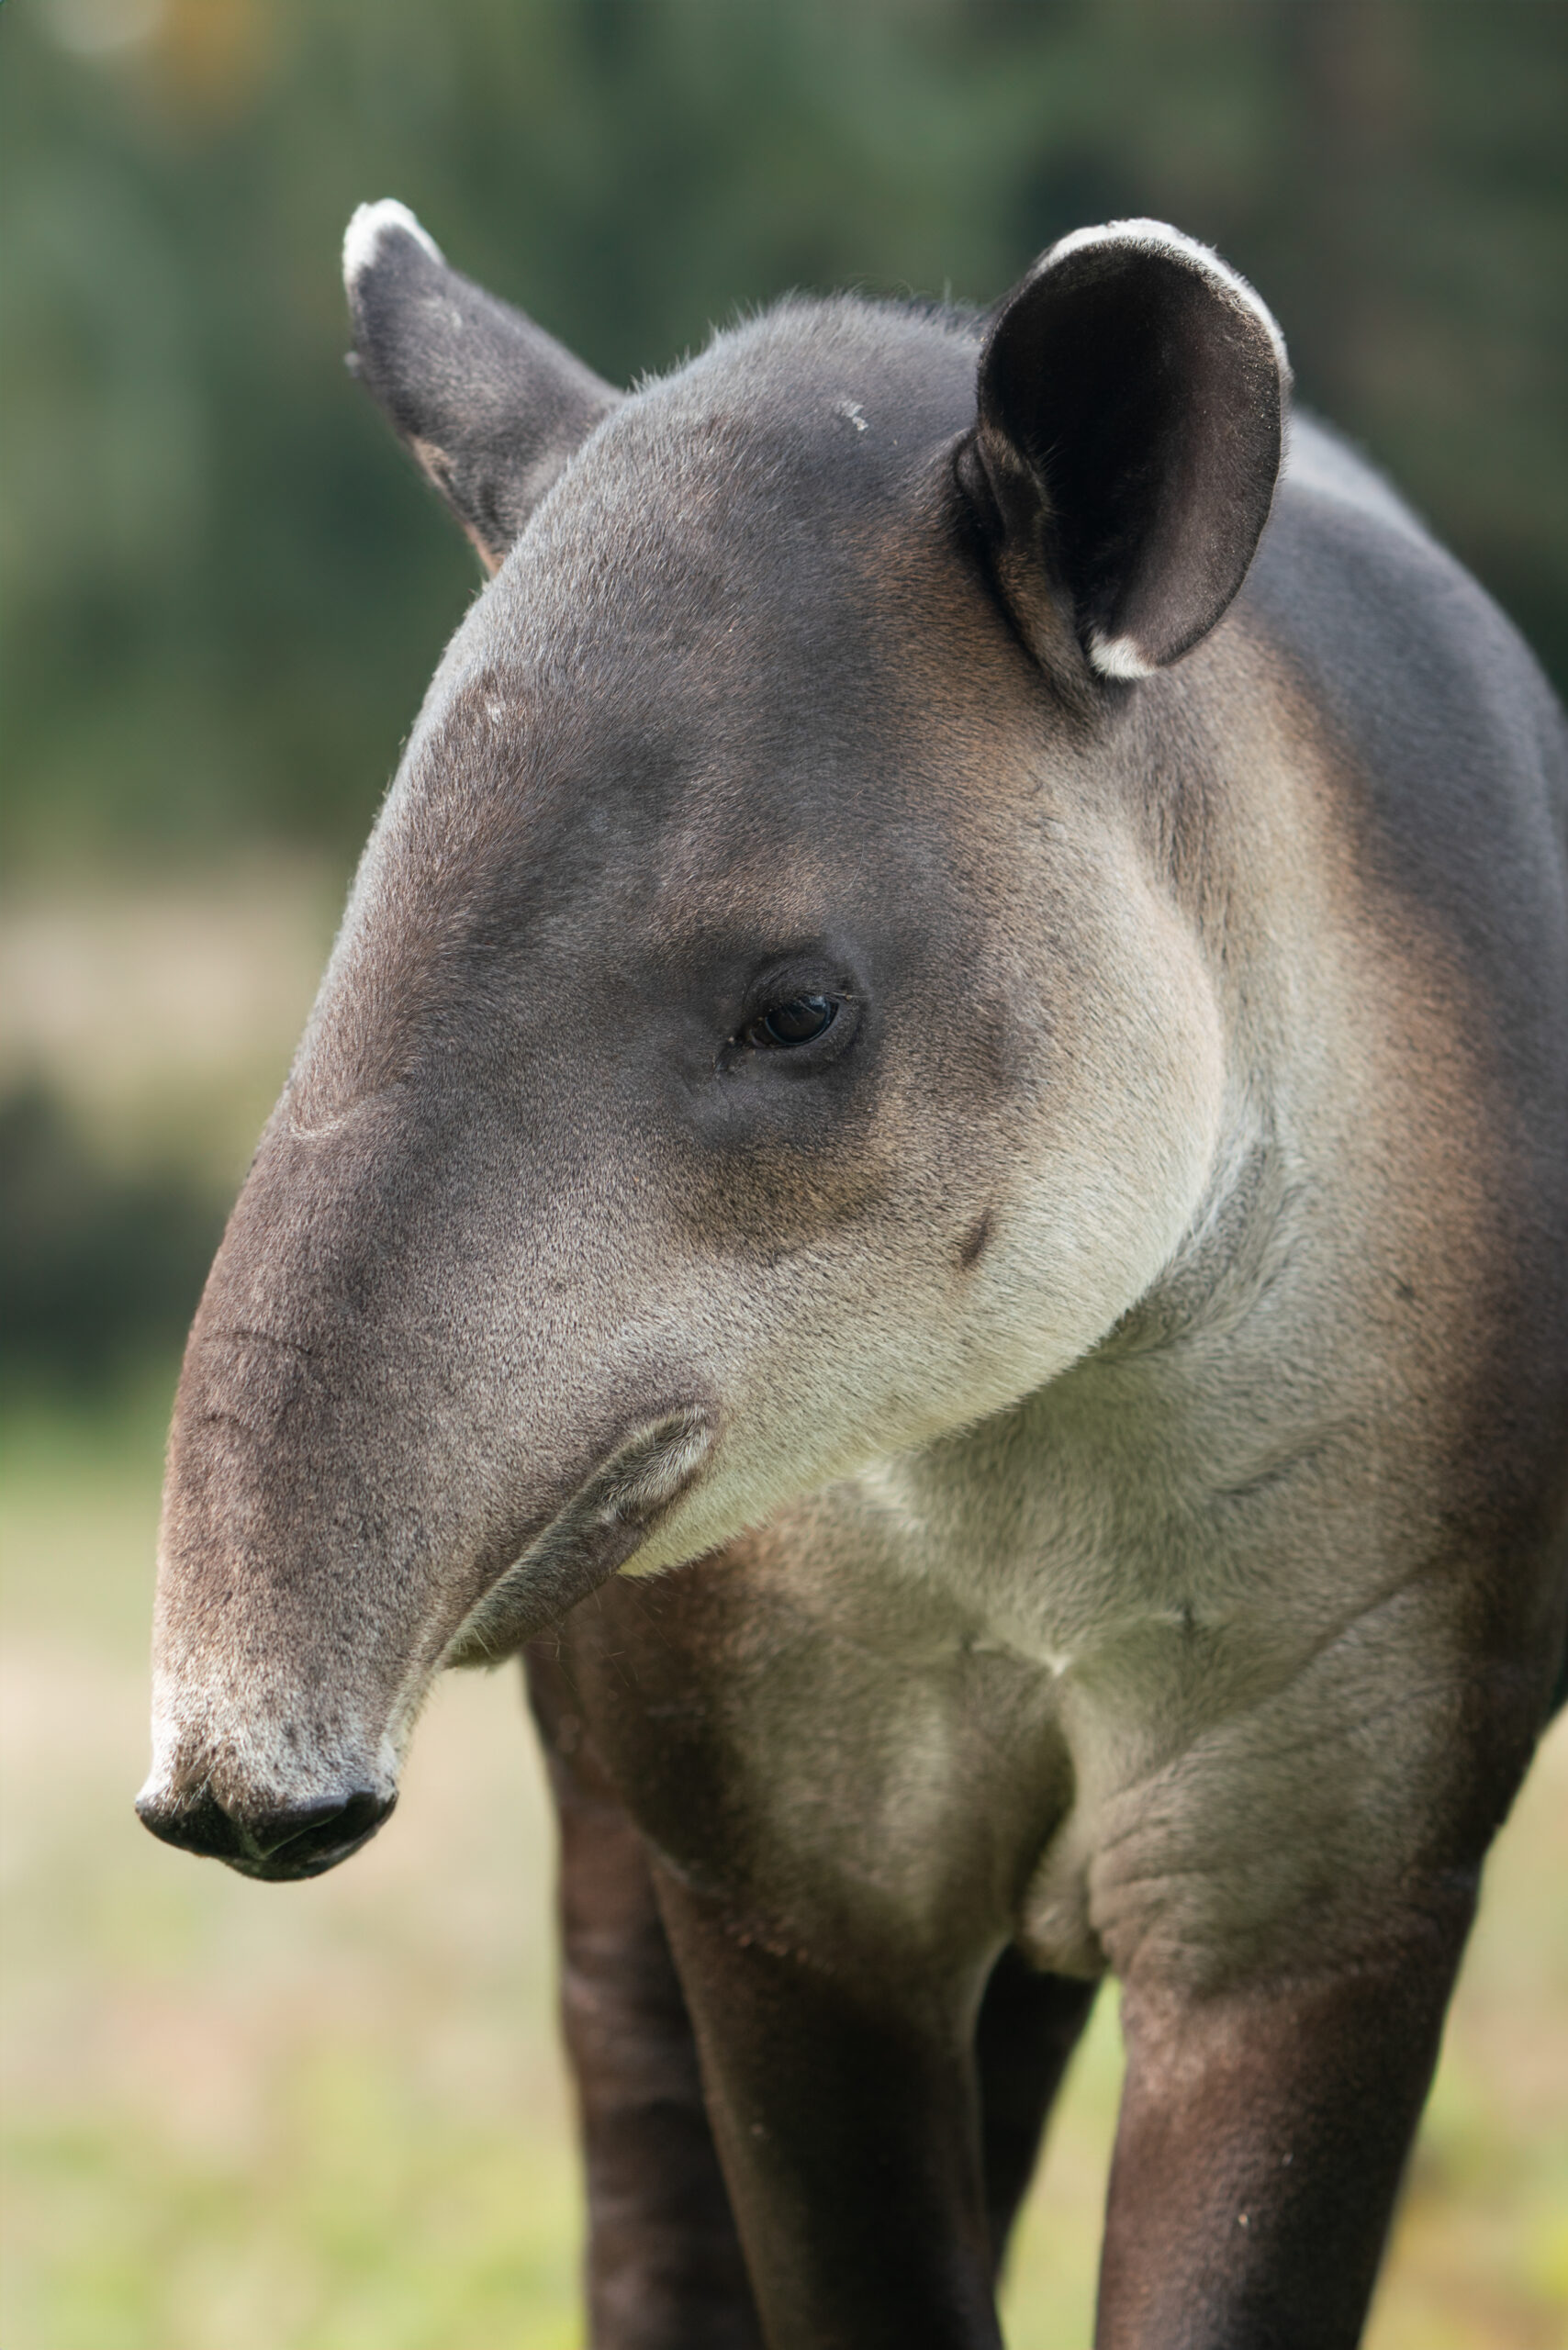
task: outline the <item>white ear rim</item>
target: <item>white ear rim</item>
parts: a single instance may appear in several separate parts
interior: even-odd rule
[[[1249,309],[1267,332],[1285,383],[1290,384],[1291,371],[1283,336],[1271,310],[1248,282],[1210,248],[1167,223],[1147,218],[1131,218],[1076,230],[1063,237],[1043,255],[1034,274],[1042,274],[1074,252],[1100,244],[1126,244],[1141,250],[1171,252],[1200,267]]]
[[[410,236],[436,263],[444,265],[444,255],[411,210],[398,200],[388,198],[359,206],[352,217],[345,233],[342,252],[342,269],[345,286],[352,292],[359,278],[375,266],[382,239],[398,230]]]
[[[1146,659],[1134,639],[1128,636],[1107,638],[1097,628],[1090,632],[1088,652],[1091,664],[1101,675],[1113,679],[1130,681],[1148,677],[1155,674],[1155,666]]]

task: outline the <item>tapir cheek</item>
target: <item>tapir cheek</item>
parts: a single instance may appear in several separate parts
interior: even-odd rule
[[[721,1265],[728,1259],[763,1263],[810,1248],[877,1213],[897,1195],[902,1177],[901,1119],[870,1083],[859,1090],[846,1074],[817,1088],[792,1079],[734,1081],[735,1094],[769,1092],[783,1099],[724,1102],[718,1116],[706,1104],[689,1127],[654,1152],[658,1212],[685,1254]]]

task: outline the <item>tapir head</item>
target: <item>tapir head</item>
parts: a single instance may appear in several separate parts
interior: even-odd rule
[[[1147,685],[1209,632],[1234,598],[1269,510],[1280,451],[1283,358],[1268,313],[1212,254],[1148,222],[1083,233],[1049,252],[988,325],[857,302],[791,303],[725,336],[673,376],[622,398],[522,318],[451,271],[417,221],[390,202],[357,214],[345,248],[358,372],[464,523],[492,575],[442,660],[365,856],[317,1007],[213,1268],[188,1345],[171,1439],[157,1601],[155,1761],[139,1807],[153,1832],[266,1877],[312,1874],[350,1852],[387,1812],[416,1708],[440,1666],[504,1654],[616,1572],[678,1567],[804,1493],[1010,1404],[1083,1355],[1150,1287],[1200,1214],[1216,1155],[1226,1048],[1205,966],[1159,843]]]

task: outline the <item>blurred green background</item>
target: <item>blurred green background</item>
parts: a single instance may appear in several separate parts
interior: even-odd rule
[[[161,1435],[179,1342],[213,1244],[307,1007],[349,870],[440,648],[477,580],[468,549],[346,375],[337,247],[353,205],[389,193],[411,204],[458,265],[523,305],[613,380],[665,367],[736,310],[797,285],[992,300],[1057,234],[1090,220],[1149,211],[1214,242],[1254,280],[1283,322],[1303,396],[1361,441],[1520,622],[1561,686],[1568,675],[1568,10],[1551,0],[6,0],[0,10],[0,663],[6,779],[0,919],[0,1441],[6,1463],[4,1687],[6,2350],[472,2350],[572,2342],[577,2192],[549,2019],[548,1830],[510,1681],[444,1691],[417,1749],[398,1830],[342,1876],[280,1892],[195,1866],[138,1834],[127,1806],[143,1768],[144,1645]],[[1562,1726],[1499,1854],[1372,2341],[1380,2350],[1559,2350],[1568,2302],[1568,1741]],[[1018,2263],[1009,2338],[1034,2350],[1087,2341],[1096,2223],[1118,2064],[1108,2007],[1079,2071]]]
[[[1557,6],[1031,0],[10,0],[5,11],[6,416],[12,453],[4,549],[8,855],[34,863],[193,853],[261,836],[356,847],[435,653],[474,577],[467,546],[410,482],[339,364],[346,342],[335,255],[349,210],[365,196],[403,196],[460,266],[524,306],[615,382],[668,364],[735,308],[798,285],[997,297],[1047,242],[1084,221],[1148,211],[1215,243],[1261,288],[1283,322],[1304,396],[1363,442],[1522,624],[1560,678],[1568,674],[1568,319],[1565,17]]]

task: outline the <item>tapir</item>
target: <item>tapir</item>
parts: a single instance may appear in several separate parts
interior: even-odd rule
[[[1285,347],[1264,302],[1209,249],[1147,219],[1067,235],[993,311],[791,297],[625,396],[451,266],[412,214],[390,200],[357,212],[345,244],[356,372],[471,538],[489,576],[442,659],[364,855],[317,1003],[200,1301],[173,1417],[156,1608],[153,1766],[138,1807],[156,1836],[272,1881],[333,1867],[386,1819],[419,1706],[440,1670],[524,1654],[560,1815],[564,2012],[587,2156],[590,2335],[599,2350],[980,2350],[1000,2343],[995,2279],[1054,2093],[1103,1979],[1118,1978],[1126,2064],[1101,2257],[1099,2350],[1336,2350],[1357,2342],[1488,1848],[1562,1687],[1568,1616],[1568,745],[1562,711],[1509,623],[1349,444],[1289,413]]]

